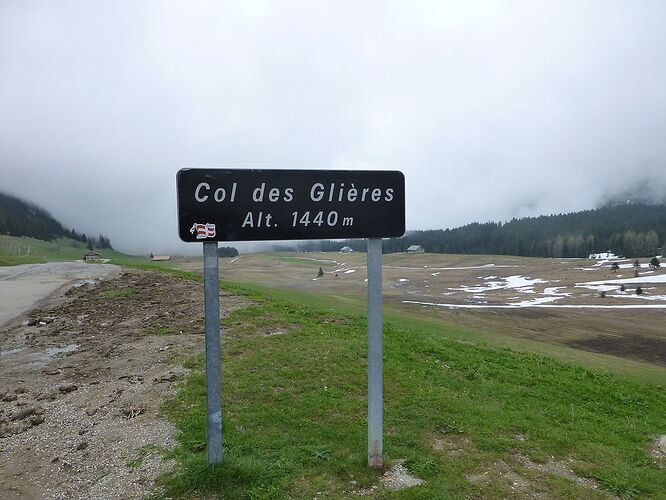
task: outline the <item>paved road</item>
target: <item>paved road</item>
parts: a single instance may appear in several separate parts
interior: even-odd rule
[[[90,264],[82,262],[59,262],[44,264],[29,264],[16,266],[0,267],[0,326],[4,325],[15,318],[31,310],[37,302],[46,298],[54,292],[65,285],[71,285],[93,279],[97,279],[118,273],[121,269],[117,266],[106,264]]]

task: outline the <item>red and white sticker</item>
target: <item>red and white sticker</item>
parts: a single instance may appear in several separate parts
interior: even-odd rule
[[[200,239],[213,238],[216,236],[216,228],[215,224],[206,223],[204,224],[198,223],[194,223],[191,229],[190,228],[190,233],[195,234],[196,231],[196,239]]]

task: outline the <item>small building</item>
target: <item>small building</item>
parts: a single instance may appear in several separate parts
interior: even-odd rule
[[[425,251],[423,247],[419,245],[412,245],[407,248],[406,253],[409,254],[421,254],[425,253]]]
[[[93,251],[89,251],[88,253],[83,256],[83,260],[86,261],[97,261],[101,259],[102,255],[97,252]]]
[[[167,255],[154,255],[151,260],[154,261],[169,261],[171,260],[171,256]]]
[[[593,260],[605,260],[616,259],[619,257],[612,253],[610,250],[606,252],[596,253],[589,254],[588,259]]]
[[[354,250],[350,247],[348,246],[344,246],[340,249],[340,253],[352,253],[353,251]]]

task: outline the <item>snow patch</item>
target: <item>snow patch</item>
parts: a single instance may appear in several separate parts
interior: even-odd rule
[[[527,300],[515,303],[507,304],[507,305],[515,307],[531,307],[543,304],[551,303],[561,299],[563,297],[557,296],[550,296],[546,297],[541,297],[530,300]]]
[[[571,295],[571,293],[569,292],[563,292],[559,291],[560,289],[565,287],[545,287],[543,293],[545,295],[555,296],[566,297]]]
[[[537,284],[548,283],[548,281],[538,278],[530,278],[519,275],[514,275],[503,278],[498,278],[502,281],[488,281],[485,283],[474,286],[469,286],[461,285],[458,289],[452,288],[451,290],[464,292],[473,294],[484,293],[490,291],[504,289],[515,289],[522,293],[535,293],[532,287]],[[489,280],[496,277],[488,277]]]
[[[575,284],[579,287],[586,287],[598,285],[610,285],[631,284],[654,283],[666,283],[666,274],[657,274],[659,275],[645,276],[641,276],[633,278],[615,279],[586,282]]]
[[[551,308],[574,309],[666,309],[666,304],[643,304],[637,305],[633,304],[627,305],[601,305],[587,304],[583,305],[551,304],[526,304],[534,301],[526,301],[525,303],[509,304],[499,304],[495,305],[487,304],[460,304],[442,303],[426,302],[403,300],[403,303],[445,308],[454,309],[514,309],[530,307],[531,308]]]

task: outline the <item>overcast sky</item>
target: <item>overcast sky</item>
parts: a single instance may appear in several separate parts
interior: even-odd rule
[[[0,0],[0,189],[42,205],[66,225],[81,231],[107,234],[118,249],[130,252],[175,253],[200,250],[197,245],[179,243],[176,227],[175,172],[184,166],[402,170],[406,175],[408,229],[453,227],[467,223],[592,208],[610,195],[628,190],[654,176],[662,190],[666,161],[666,1],[592,1],[328,1],[52,1]]]

